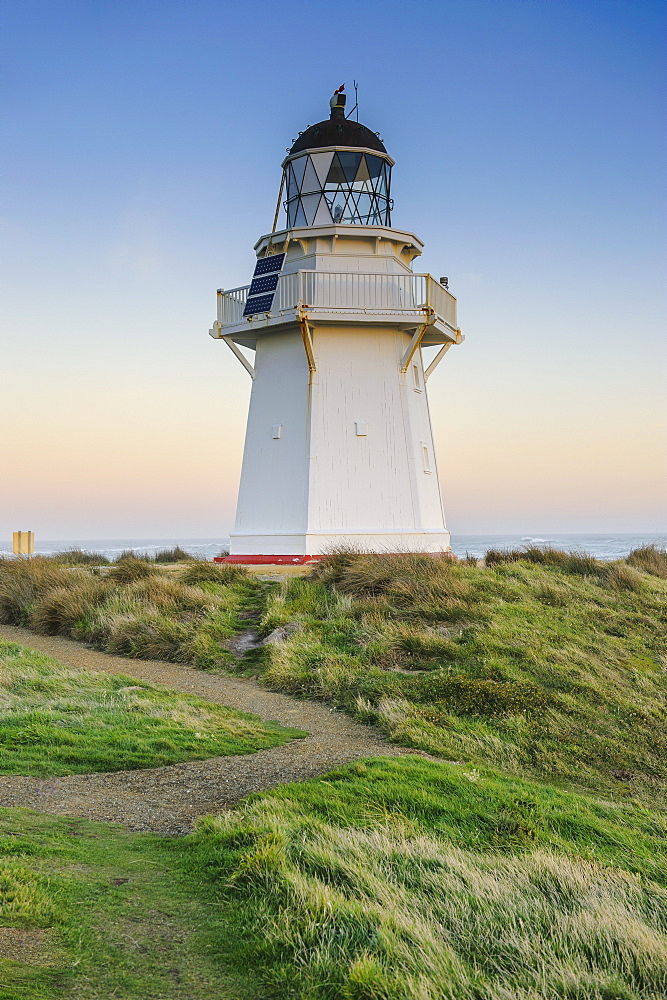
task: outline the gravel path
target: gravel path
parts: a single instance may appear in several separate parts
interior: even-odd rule
[[[205,698],[209,701],[256,714],[262,718],[307,731],[309,737],[244,756],[220,757],[152,769],[40,779],[17,776],[0,776],[0,806],[26,807],[49,813],[122,823],[133,830],[175,835],[187,832],[198,815],[217,813],[247,795],[285,782],[298,781],[317,776],[339,765],[367,756],[397,756],[410,752],[388,742],[377,729],[356,723],[343,713],[316,702],[297,699],[266,690],[252,680],[207,674],[194,668],[161,661],[136,660],[102,653],[64,638],[41,636],[19,627],[0,625],[0,637],[46,653],[69,667],[130,676]]]

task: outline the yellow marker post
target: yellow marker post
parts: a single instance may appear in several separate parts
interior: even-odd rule
[[[19,555],[29,555],[34,554],[34,531],[17,531],[13,533],[13,553]]]

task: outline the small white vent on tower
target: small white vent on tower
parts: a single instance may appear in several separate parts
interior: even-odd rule
[[[282,423],[272,425],[272,439],[280,439],[282,432]]]
[[[355,430],[356,436],[367,436],[367,421],[363,420],[355,421]]]
[[[431,473],[432,471],[430,461],[429,449],[426,443],[422,441],[421,443],[422,451],[424,473]]]

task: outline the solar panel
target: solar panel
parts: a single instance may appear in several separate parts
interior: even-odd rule
[[[274,293],[266,295],[257,296],[248,299],[242,316],[248,316],[258,313],[269,312],[274,298]]]
[[[275,254],[266,257],[260,258],[257,262],[254,273],[255,277],[259,275],[266,274],[273,272],[279,272],[282,268],[285,257],[285,253]]]
[[[261,277],[255,277],[251,283],[248,295],[253,296],[257,294],[275,291],[280,276],[278,271]]]

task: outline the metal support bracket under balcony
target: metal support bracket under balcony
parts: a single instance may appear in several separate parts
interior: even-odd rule
[[[222,327],[219,321],[216,321],[213,326],[210,332],[216,339],[222,339],[227,345],[249,374],[251,379],[255,379],[256,372],[253,366],[230,337],[222,335],[221,331]]]
[[[316,371],[316,365],[313,346],[312,336],[308,321],[302,307],[298,309],[298,319],[308,363],[309,371],[312,373]]]
[[[442,347],[438,352],[435,357],[425,370],[424,373],[424,381],[427,381],[435,369],[443,359],[448,350],[453,346],[453,342],[449,342]]]
[[[465,339],[461,333],[460,329],[457,327],[456,334],[456,341],[450,341],[442,346],[424,372],[424,381],[428,381],[430,376],[444,358],[449,349],[456,344],[460,344]]]
[[[405,374],[415,353],[420,346],[425,333],[428,327],[434,323],[436,317],[434,312],[431,308],[428,312],[425,323],[417,329],[402,359],[400,370],[401,374]]]

